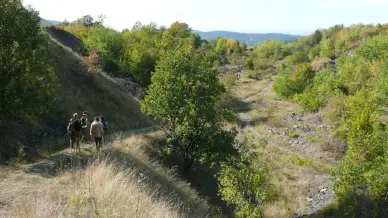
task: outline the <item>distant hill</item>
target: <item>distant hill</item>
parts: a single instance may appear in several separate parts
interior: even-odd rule
[[[217,37],[232,38],[245,43],[250,46],[252,46],[257,43],[261,43],[265,41],[266,40],[292,41],[300,37],[301,36],[295,35],[286,34],[278,33],[271,33],[259,34],[243,33],[224,31],[216,31],[204,32],[196,30],[191,31],[200,35],[202,39],[209,40],[216,39]]]
[[[43,26],[47,26],[56,25],[62,23],[59,21],[51,20],[47,20],[42,18],[41,21],[41,25]]]

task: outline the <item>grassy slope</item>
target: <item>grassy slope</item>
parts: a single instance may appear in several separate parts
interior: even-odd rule
[[[129,136],[113,134],[109,138],[116,137],[111,144],[107,146],[97,155],[92,144],[87,145],[83,144],[80,155],[73,153],[68,149],[52,154],[32,164],[16,164],[0,167],[0,217],[146,217],[204,217],[215,214],[205,201],[186,183],[176,177],[175,171],[164,168],[158,163],[150,159],[142,150],[162,141],[163,134],[157,133],[143,133]],[[49,131],[50,126],[61,126],[58,131],[65,130],[66,121],[73,112],[89,111],[90,116],[104,114],[113,130],[136,129],[149,126],[149,121],[140,114],[138,101],[126,93],[116,84],[115,80],[104,74],[90,74],[78,55],[57,41],[53,41],[50,60],[54,63],[57,76],[61,86],[58,95],[61,99],[56,111],[48,118],[43,118],[41,123],[52,122],[49,127],[44,127],[43,131]],[[25,125],[20,131],[25,133],[30,126]],[[20,140],[20,135],[14,134],[14,140]],[[51,146],[49,139],[45,142]],[[37,139],[37,143],[44,141]],[[52,135],[53,139],[58,136]]]
[[[176,178],[174,170],[168,170],[149,158],[143,151],[146,146],[151,146],[159,142],[163,136],[160,132],[144,133],[136,135],[118,137],[111,145],[107,146],[96,156],[92,148],[84,146],[80,154],[71,153],[68,149],[57,153],[36,164],[14,166],[14,168],[0,168],[0,208],[0,217],[119,217],[205,217],[213,214],[205,200],[201,199],[195,191],[188,184]]]
[[[103,114],[110,124],[110,127],[114,129],[128,129],[144,127],[147,123],[140,113],[138,100],[126,93],[108,77],[97,73],[88,73],[87,68],[77,57],[66,49],[57,45],[53,45],[53,60],[56,64],[55,68],[61,85],[59,95],[62,101],[56,113],[56,117],[65,120],[70,117],[73,112],[77,112],[88,111],[91,117]]]
[[[108,76],[103,74],[92,73],[88,73],[87,67],[81,60],[79,56],[70,49],[57,42],[52,41],[51,44],[49,61],[53,64],[60,85],[58,96],[60,100],[55,110],[51,115],[39,118],[38,122],[34,124],[26,124],[9,121],[0,121],[0,137],[3,139],[0,144],[0,159],[15,156],[23,145],[25,154],[32,156],[36,156],[36,151],[47,145],[51,146],[50,150],[56,149],[59,146],[67,145],[66,130],[66,125],[74,112],[82,113],[82,111],[88,111],[90,118],[103,114],[107,120],[110,126],[110,130],[124,130],[141,128],[149,125],[149,121],[141,115],[138,100],[127,93]]]

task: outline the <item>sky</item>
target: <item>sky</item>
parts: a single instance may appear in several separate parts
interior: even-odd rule
[[[168,26],[175,21],[186,22],[193,29],[204,31],[222,30],[249,33],[283,33],[307,35],[319,28],[327,28],[336,24],[352,25],[362,23],[367,24],[388,23],[388,0],[136,0],[24,0],[24,5],[30,5],[39,11],[41,18],[61,21],[65,20],[72,21],[84,15],[88,14],[93,16],[102,15],[106,16],[105,24],[117,30],[131,28],[137,20],[144,24],[154,22],[160,25]]]

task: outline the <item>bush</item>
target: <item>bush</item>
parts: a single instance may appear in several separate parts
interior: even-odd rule
[[[277,197],[273,187],[269,182],[270,175],[268,167],[265,163],[260,162],[258,157],[252,154],[251,155],[235,158],[221,165],[222,169],[217,175],[219,183],[219,194],[224,202],[235,207],[235,217],[262,217],[262,208],[264,204],[272,201]]]
[[[323,94],[319,94],[315,93],[315,91],[311,89],[306,89],[305,92],[296,95],[295,98],[296,102],[301,106],[304,111],[311,112],[317,112],[319,109],[325,105],[325,96],[324,98]]]
[[[314,71],[312,71],[310,64],[298,64],[294,70],[290,74],[291,69],[289,68],[280,74],[276,79],[273,86],[274,89],[280,97],[288,99],[288,98],[292,98],[295,94],[302,93],[312,82],[315,75]]]
[[[273,87],[274,91],[279,95],[279,97],[287,99],[292,97],[296,91],[295,90],[293,86],[292,82],[288,73],[284,72],[283,72],[277,76],[274,82]]]
[[[302,52],[298,51],[296,52],[291,55],[286,57],[286,61],[291,65],[295,65],[301,63],[308,62],[309,60],[308,56]]]
[[[255,69],[254,68],[254,62],[252,57],[251,57],[247,59],[246,62],[246,67],[251,70]]]
[[[294,131],[291,131],[289,134],[290,137],[296,139],[294,138],[298,138],[300,135],[300,134]]]
[[[388,57],[388,36],[377,36],[371,39],[370,39],[365,43],[361,43],[359,47],[356,50],[356,55],[358,55],[370,61],[371,61],[375,59],[387,59]]]
[[[230,72],[226,74],[221,80],[222,84],[224,85],[227,90],[231,90],[234,85],[235,85],[237,80],[237,76],[234,74]]]
[[[270,68],[275,68],[275,66],[276,62],[272,60],[268,59],[257,59],[255,60],[254,61],[254,69],[257,70],[266,70]]]
[[[291,79],[295,88],[297,94],[298,93],[302,93],[307,86],[311,85],[312,82],[315,75],[315,74],[310,65],[308,64],[298,64],[292,74]]]
[[[386,126],[382,125],[379,120],[381,116],[380,108],[375,93],[364,90],[359,92],[354,96],[349,97],[345,104],[344,115],[339,123],[341,128],[347,136],[347,140],[348,148],[346,156],[344,160],[341,164],[334,172],[334,176],[339,179],[334,187],[336,192],[341,198],[352,192],[363,192],[367,191],[372,198],[380,198],[385,197],[388,191],[388,178],[385,173],[388,169],[388,157],[386,151],[388,144],[388,132]]]

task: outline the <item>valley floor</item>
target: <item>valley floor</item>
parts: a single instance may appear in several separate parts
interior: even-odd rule
[[[234,94],[239,100],[237,108],[239,112],[241,131],[240,137],[246,137],[252,142],[254,150],[258,151],[271,166],[272,182],[277,188],[280,195],[277,201],[265,207],[265,217],[289,217],[313,214],[330,204],[334,199],[334,193],[332,189],[332,183],[329,178],[328,171],[337,164],[343,152],[344,144],[336,140],[330,132],[330,126],[324,124],[323,115],[319,113],[315,114],[304,114],[299,112],[298,105],[277,98],[272,88],[274,77],[261,80],[242,78],[238,81],[233,90]]]

